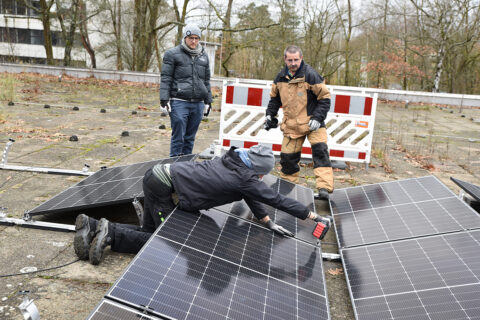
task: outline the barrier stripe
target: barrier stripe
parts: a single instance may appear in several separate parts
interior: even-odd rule
[[[262,88],[235,86],[231,85],[226,87],[226,103],[253,106],[260,106],[267,107],[270,99],[270,93],[269,89]],[[332,94],[331,97],[331,103],[330,112],[346,114],[364,115],[369,116],[371,115],[372,111],[373,98],[369,97],[340,95]]]
[[[366,158],[366,152],[347,151],[341,150],[330,150],[329,153],[331,157],[365,160]],[[258,144],[258,142],[250,141],[245,141],[237,140],[233,141],[228,139],[223,139],[222,146],[229,147],[233,146],[241,148],[249,148],[253,146]],[[302,147],[301,154],[307,154],[312,155],[312,151],[311,147]],[[273,151],[281,152],[282,144],[272,144],[271,146]]]

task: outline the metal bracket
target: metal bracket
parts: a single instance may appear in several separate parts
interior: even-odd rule
[[[2,155],[2,161],[0,165],[2,166],[2,167],[7,165],[8,160],[8,156],[9,150],[11,147],[11,146],[15,141],[14,139],[10,138],[9,139],[9,140],[6,145],[6,146]]]
[[[143,221],[144,211],[142,205],[138,200],[136,196],[135,196],[132,203],[136,212],[139,222],[140,227],[143,227]]]
[[[322,258],[329,261],[336,260],[341,260],[341,258],[340,254],[328,253],[326,253],[322,252]]]
[[[90,165],[85,164],[81,171],[77,170],[73,170],[52,168],[33,167],[29,166],[24,166],[8,165],[8,154],[10,149],[15,140],[10,138],[7,143],[2,156],[2,161],[0,164],[0,169],[20,171],[25,171],[45,173],[56,174],[70,175],[87,176],[94,174],[95,173],[89,171]]]
[[[29,299],[27,295],[28,295],[29,291],[20,291],[19,294],[24,296],[23,299],[22,303],[18,306],[25,320],[40,320],[40,314],[37,308],[33,302],[33,299]]]
[[[75,225],[62,224],[43,221],[37,221],[33,220],[28,212],[24,213],[23,219],[12,218],[8,218],[6,212],[7,208],[0,207],[0,225],[14,226],[15,225],[27,228],[42,229],[46,230],[59,231],[75,231]]]

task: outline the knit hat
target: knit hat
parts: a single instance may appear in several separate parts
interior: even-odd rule
[[[187,37],[188,36],[195,35],[201,38],[201,31],[199,27],[195,24],[187,24],[183,29],[183,38]]]
[[[248,152],[248,156],[252,164],[254,170],[256,174],[263,175],[268,174],[273,168],[275,163],[275,159],[272,151],[270,147],[264,145],[258,144],[250,148]]]

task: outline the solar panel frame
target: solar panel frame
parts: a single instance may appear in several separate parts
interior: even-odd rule
[[[160,319],[160,318],[142,313],[135,309],[126,306],[111,300],[103,299],[101,301],[88,317],[87,320],[116,320],[120,319],[125,320],[156,320]]]
[[[462,189],[475,199],[476,201],[480,201],[480,186],[471,183],[452,177],[449,178]]]
[[[456,197],[453,193],[434,176],[427,176],[419,178],[415,178],[335,190],[330,198],[330,207],[334,218],[335,230],[339,247],[344,248],[437,234],[480,228],[480,218],[474,210]],[[452,213],[455,208],[455,214]]]
[[[264,227],[214,209],[194,214],[176,209],[159,228],[130,264],[122,275],[107,293],[105,297],[155,316],[177,319],[226,319],[228,313],[228,319],[258,319],[259,308],[263,307],[262,315],[266,319],[290,319],[293,311],[298,319],[314,319],[314,313],[320,319],[330,319],[329,308],[320,248],[293,238],[280,237]],[[162,277],[153,291],[149,281],[157,277]],[[296,248],[295,263],[291,263],[292,257],[291,248]],[[131,292],[135,288],[136,292],[144,292],[144,297]],[[265,265],[265,256],[269,257],[268,265]],[[263,304],[255,300],[264,297]],[[147,303],[147,296],[155,299]]]
[[[56,195],[28,212],[29,216],[51,213],[67,212],[105,206],[132,202],[135,197],[140,200],[144,198],[142,183],[145,172],[158,163],[172,163],[182,161],[189,161],[193,160],[198,156],[195,154],[183,156],[161,159],[114,167],[101,170]]]

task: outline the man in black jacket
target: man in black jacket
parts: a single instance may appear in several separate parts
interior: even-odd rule
[[[237,149],[233,147],[221,158],[200,162],[193,161],[168,164],[158,164],[146,172],[143,182],[144,200],[144,214],[142,227],[131,225],[112,223],[103,218],[99,221],[82,214],[76,218],[76,234],[74,240],[75,252],[80,259],[89,259],[92,264],[99,264],[103,256],[104,249],[111,244],[112,251],[127,253],[137,253],[167,216],[172,212],[175,206],[172,194],[176,193],[178,197],[178,208],[185,211],[197,211],[203,209],[207,209],[244,199],[256,218],[268,228],[283,236],[294,236],[291,232],[273,222],[265,212],[262,203],[266,204],[286,212],[302,220],[309,218],[317,222],[322,222],[325,226],[324,236],[330,225],[330,220],[317,215],[299,202],[278,193],[261,181],[261,178],[272,170],[275,160],[271,149],[263,145],[257,145],[247,149]]]
[[[179,45],[165,52],[162,65],[160,91],[160,99],[162,110],[170,114],[172,131],[170,151],[170,157],[186,154],[191,154],[193,149],[195,136],[203,115],[207,117],[211,107],[212,99],[210,84],[210,69],[208,56],[199,41],[201,37],[200,29],[195,25],[188,25],[184,27],[182,43]]]

